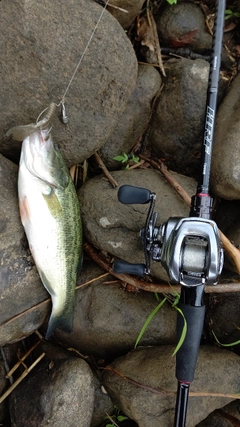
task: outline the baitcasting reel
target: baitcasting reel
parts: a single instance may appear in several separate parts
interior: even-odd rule
[[[113,268],[116,273],[127,273],[142,276],[150,273],[150,259],[161,262],[169,276],[171,283],[184,285],[189,287],[208,284],[213,285],[217,283],[223,266],[223,251],[217,226],[214,221],[207,219],[191,217],[186,218],[174,217],[168,219],[168,221],[156,227],[158,213],[153,213],[156,195],[152,193],[147,189],[128,185],[124,185],[119,188],[118,197],[119,201],[125,204],[145,204],[150,202],[150,205],[145,225],[141,230],[140,234],[144,248],[145,258],[145,264],[132,264],[117,259],[114,263]]]

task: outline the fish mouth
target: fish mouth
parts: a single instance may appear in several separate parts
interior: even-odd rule
[[[23,146],[22,150],[24,162],[29,172],[34,176],[46,182],[46,176],[49,175],[45,172],[51,173],[54,169],[52,165],[52,159],[54,147],[50,132],[51,132],[51,128],[37,130],[26,138],[23,142]]]

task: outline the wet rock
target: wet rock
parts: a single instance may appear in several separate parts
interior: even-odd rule
[[[221,294],[211,295],[208,302],[208,309],[206,313],[206,317],[205,321],[208,326],[209,333],[214,332],[218,340],[223,344],[230,344],[240,340],[240,332],[238,327],[239,323],[239,311],[240,297],[239,293],[227,293]],[[232,350],[239,353],[240,349],[240,345],[232,346]],[[210,338],[215,341],[214,337],[211,334]]]
[[[49,303],[42,304],[40,303],[49,296],[41,283],[29,251],[23,228],[20,221],[17,194],[17,166],[0,155],[0,215],[1,219],[0,232],[0,289],[1,299],[0,322],[0,345],[17,341],[25,337],[37,329],[44,320],[50,307]],[[31,310],[32,306],[36,304],[37,306],[35,311]],[[22,312],[22,316],[18,315]]]
[[[191,47],[191,50],[200,53],[211,49],[212,43],[212,38],[206,29],[204,14],[199,5],[189,2],[179,2],[176,4],[171,5],[167,4],[163,11],[156,18],[156,22],[162,46],[177,47]]]
[[[205,60],[199,59],[192,61],[192,60],[181,58],[183,59],[172,59],[168,61],[165,67],[167,76],[151,125],[151,130],[148,141],[150,146],[157,157],[164,158],[171,169],[183,174],[196,176],[198,171],[205,117],[206,99],[208,81],[209,65]]]
[[[214,195],[227,199],[240,199],[240,161],[239,144],[240,122],[239,116],[240,112],[240,76],[238,75],[234,80],[229,89],[228,93],[224,99],[217,113],[217,117],[213,150],[213,155],[211,173],[211,189]]]
[[[191,392],[200,392],[199,396],[189,398],[187,421],[187,426],[193,427],[215,409],[229,402],[230,398],[217,397],[211,396],[211,393],[238,393],[239,389],[239,379],[236,373],[239,369],[240,360],[238,356],[226,350],[221,350],[208,346],[202,346],[200,349],[197,367],[194,380],[191,386]],[[106,388],[116,403],[129,417],[137,422],[139,427],[150,427],[160,425],[166,427],[172,427],[174,418],[175,399],[175,395],[158,394],[137,386],[133,384],[125,378],[119,376],[110,371],[104,372],[104,379]],[[118,359],[113,362],[110,366],[119,372],[139,383],[158,390],[175,392],[177,387],[175,375],[175,359],[172,357],[173,347],[170,346],[162,347],[142,348]],[[201,396],[201,391],[209,392],[208,396]]]
[[[144,0],[111,0],[111,5],[116,6],[123,9],[127,11],[127,13],[113,7],[109,6],[108,10],[120,23],[124,29],[126,29],[130,27],[134,20],[141,10],[142,6],[143,6]]]
[[[71,358],[64,360],[56,360],[49,364],[49,360],[45,360],[26,377],[10,396],[10,413],[12,426],[22,427],[27,425],[30,427],[39,427],[48,425],[61,427],[66,426],[73,427],[77,426],[86,427],[90,427],[93,410],[94,398],[94,390],[93,375],[87,363],[81,359],[77,358]],[[37,389],[37,393],[32,392]]]
[[[201,422],[195,427],[230,427],[239,425],[240,419],[240,404],[239,400],[235,400],[222,408],[217,409]]]
[[[20,143],[6,141],[4,135],[12,126],[34,122],[51,101],[59,103],[64,93],[102,11],[102,7],[93,1],[83,0],[72,0],[59,4],[55,2],[40,3],[36,1],[28,2],[22,0],[16,3],[0,2],[0,46],[4,65],[0,71],[1,82],[0,95],[4,107],[0,119],[0,151],[11,159],[16,159],[20,149]],[[135,86],[137,71],[137,62],[133,48],[123,29],[118,22],[109,12],[105,11],[99,24],[98,28],[66,96],[66,105],[69,122],[66,126],[62,124],[57,114],[53,122],[53,137],[60,147],[69,165],[78,163],[87,158],[107,141],[115,127]]]
[[[119,202],[117,196],[118,188],[113,189],[107,180],[103,176],[98,176],[88,181],[82,188],[79,193],[79,198],[82,208],[82,216],[85,232],[88,240],[97,247],[112,254],[117,257],[129,262],[137,263],[144,262],[144,256],[139,231],[144,226],[148,209],[148,205],[124,205]],[[116,171],[111,173],[120,186],[124,184],[128,184],[148,188],[157,195],[155,211],[159,213],[158,221],[158,225],[166,221],[172,216],[188,216],[189,209],[165,180],[158,171],[150,170],[139,170],[128,171]],[[174,176],[190,195],[195,193],[196,185],[195,181],[191,178],[175,174]],[[162,280],[168,280],[168,276],[162,266],[158,263],[152,262],[151,267],[152,274]]]
[[[100,154],[106,166],[111,170],[120,168],[122,164],[112,159],[116,156],[131,152],[132,147],[136,144],[139,137],[146,131],[152,112],[151,105],[154,97],[160,88],[161,82],[161,78],[159,72],[153,67],[145,65],[139,65],[136,87],[131,96],[128,102],[127,107],[120,119],[117,126],[111,136],[106,143],[100,150]]]
[[[114,410],[114,405],[109,396],[96,375],[94,375],[94,405],[92,418],[91,422],[90,427],[98,427],[105,418],[107,414],[111,414]]]
[[[112,284],[104,283],[115,279],[110,276],[95,281],[89,286],[78,289],[76,293],[73,331],[70,335],[57,330],[54,337],[65,346],[74,348],[85,354],[108,359],[133,349],[137,338],[147,318],[159,303],[153,294],[147,292],[129,293],[121,287],[120,283]],[[176,319],[176,311],[166,302],[153,318],[145,332],[141,340],[141,345],[148,345],[171,344],[175,341]],[[91,263],[89,264],[85,262],[83,274],[88,280],[98,277],[103,274],[102,270]]]
[[[106,415],[106,412],[110,414],[114,411],[114,406],[109,396],[104,388],[101,383],[100,378],[94,371],[92,371],[93,375],[94,395],[94,401],[93,412],[90,427],[97,427],[102,422]],[[37,359],[44,351],[45,357],[51,365],[54,363],[58,363],[68,359],[77,354],[77,350],[72,348],[71,351],[68,350],[62,346],[52,342],[42,340],[39,344],[34,351],[34,356],[35,354]],[[13,364],[9,366],[13,366]]]

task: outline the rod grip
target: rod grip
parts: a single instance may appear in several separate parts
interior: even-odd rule
[[[113,264],[113,270],[115,273],[124,274],[130,274],[139,276],[143,276],[145,274],[145,270],[146,270],[145,264],[134,264],[130,263],[120,260],[116,260]]]
[[[200,342],[203,328],[205,313],[205,305],[197,307],[185,304],[179,302],[178,307],[182,312],[186,320],[187,324],[187,331],[185,339],[182,345],[176,355],[176,375],[177,379],[181,382],[190,383],[193,381],[197,360]],[[179,340],[182,334],[184,323],[183,317],[180,312],[178,312],[177,319],[177,340]]]
[[[118,199],[121,203],[126,204],[145,204],[149,202],[150,200],[151,194],[150,190],[149,190],[145,188],[128,185],[124,185],[119,188],[118,195]]]

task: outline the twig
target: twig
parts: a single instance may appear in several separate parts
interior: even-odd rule
[[[25,370],[21,375],[11,386],[0,398],[0,404],[6,399],[17,386],[28,374],[41,360],[45,355],[45,353],[42,353],[33,363],[30,367]]]
[[[39,344],[42,341],[39,341],[35,343],[28,351],[23,357],[19,358],[19,360],[14,366],[8,373],[6,376],[6,378],[12,377],[11,376],[22,363],[23,365],[23,362],[31,353]]]
[[[109,275],[111,273],[106,272],[108,273],[105,273],[101,275],[86,282],[80,285],[76,286],[76,290],[88,285],[94,282],[95,281],[96,281]]]
[[[158,163],[153,160],[146,157],[140,154],[139,153],[139,157],[144,160],[151,164],[155,169],[159,170],[170,184],[180,196],[187,206],[191,207],[191,198],[183,188],[172,175],[167,168],[163,162]],[[240,252],[231,242],[224,234],[221,230],[219,230],[220,236],[222,243],[222,245],[226,252],[230,255],[234,262],[236,268],[236,272],[240,275]]]
[[[149,163],[155,169],[159,170],[174,189],[179,195],[186,204],[190,207],[191,205],[191,199],[187,192],[184,189],[177,181],[173,176],[168,170],[166,166],[163,162],[159,162],[159,163],[141,154],[137,155],[142,159]]]
[[[181,285],[169,285],[165,283],[161,284],[157,284],[145,282],[126,274],[115,273],[112,269],[111,265],[105,260],[100,256],[96,249],[93,248],[93,246],[86,242],[84,245],[85,250],[92,259],[95,262],[102,268],[110,274],[115,277],[119,279],[122,283],[127,283],[133,286],[137,289],[139,289],[150,292],[161,293],[171,293],[171,289],[179,293],[181,289]],[[232,282],[230,283],[218,284],[218,286],[205,286],[205,293],[217,293],[236,292],[240,292],[240,282]]]
[[[145,282],[126,274],[115,273],[112,269],[111,265],[101,257],[95,249],[90,244],[86,242],[84,245],[84,249],[93,260],[102,268],[121,281],[133,285],[136,289],[140,289],[151,292],[157,292],[161,293],[166,292],[166,293],[173,289],[180,292],[180,286],[171,286],[171,287],[167,284],[154,284]]]
[[[101,369],[112,372],[113,374],[122,378],[123,379],[139,388],[141,388],[151,392],[155,394],[167,396],[176,396],[177,392],[173,391],[171,391],[159,390],[152,387],[136,381],[115,369],[110,366],[105,366],[107,367],[99,368]],[[219,397],[235,399],[240,399],[240,394],[221,393],[213,392],[206,392],[202,391],[198,392],[190,391],[188,396],[203,397]]]
[[[118,187],[118,184],[114,179],[110,173],[107,169],[102,160],[100,156],[96,151],[94,154],[94,156],[95,158],[98,164],[98,165],[102,170],[104,174],[107,178],[113,187],[113,188]]]
[[[164,77],[166,77],[165,69],[164,68],[161,54],[161,50],[158,33],[156,23],[151,11],[150,10],[150,5],[149,7],[150,0],[148,0],[147,3],[147,10],[146,8],[147,13],[147,17],[149,26],[151,27],[154,40],[154,45],[155,51],[160,69]]]
[[[128,168],[128,170],[132,170],[138,168],[144,164],[146,162],[143,160],[139,161],[141,162],[136,163]]]
[[[105,411],[105,413],[114,426],[119,427],[117,423],[115,423],[115,422],[111,416]]]

